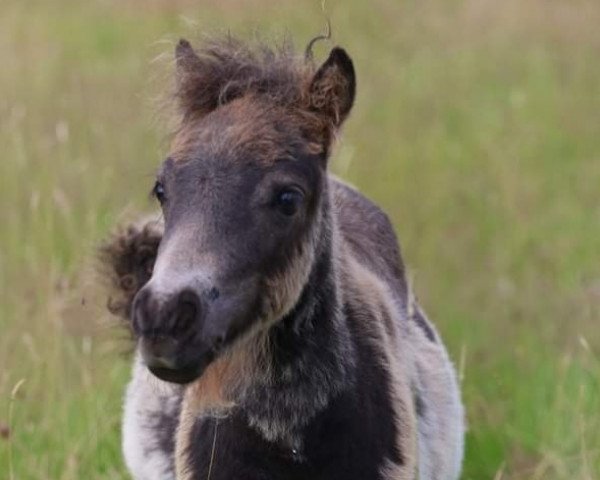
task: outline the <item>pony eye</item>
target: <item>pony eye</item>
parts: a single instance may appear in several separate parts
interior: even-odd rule
[[[298,210],[302,203],[304,197],[301,191],[295,189],[289,188],[291,189],[285,189],[278,193],[275,199],[275,205],[283,214],[287,216],[291,216],[295,214]]]
[[[156,182],[152,190],[152,193],[161,204],[163,204],[166,198],[165,194],[165,190],[163,185],[160,181],[156,181]]]

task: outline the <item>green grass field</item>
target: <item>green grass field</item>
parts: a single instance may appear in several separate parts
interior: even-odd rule
[[[600,478],[600,26],[600,3],[596,0],[423,0],[327,1],[326,9],[334,27],[334,41],[346,47],[355,60],[359,83],[357,105],[337,149],[332,169],[378,201],[394,219],[417,295],[441,331],[460,370],[469,424],[463,479],[591,480]],[[120,401],[128,374],[127,339],[107,315],[92,269],[95,246],[123,214],[154,208],[146,195],[169,140],[153,102],[164,90],[170,62],[154,59],[171,51],[178,36],[196,37],[203,32],[227,29],[245,36],[280,37],[287,30],[300,48],[324,26],[321,2],[116,0],[2,0],[0,10],[0,479],[127,479],[119,447]],[[323,57],[329,45],[320,44],[316,52]]]

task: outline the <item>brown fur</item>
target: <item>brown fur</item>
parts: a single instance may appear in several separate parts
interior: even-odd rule
[[[268,166],[279,160],[292,158],[291,150],[294,146],[289,141],[289,131],[302,132],[306,125],[299,116],[292,115],[283,107],[269,103],[262,98],[253,95],[233,100],[210,114],[210,118],[192,118],[176,132],[171,147],[170,157],[177,161],[187,161],[200,146],[208,148],[207,155],[219,155],[243,161],[251,160],[263,166]],[[305,151],[314,155],[322,153],[325,147],[316,140],[302,146]],[[285,118],[286,130],[276,128],[277,121]],[[219,130],[205,128],[209,124],[222,126]]]

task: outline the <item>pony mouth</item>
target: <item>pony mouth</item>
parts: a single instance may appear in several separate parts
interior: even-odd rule
[[[184,385],[192,382],[201,376],[205,368],[200,366],[192,365],[179,368],[158,367],[149,366],[147,367],[152,374],[161,380],[171,383]]]
[[[142,349],[142,359],[149,371],[156,377],[166,382],[184,385],[192,382],[200,377],[215,358],[214,352],[210,350],[206,351],[199,355],[186,355],[176,354],[169,356],[154,355],[146,350]]]
[[[171,383],[185,385],[193,382],[202,376],[205,371],[215,360],[244,339],[247,328],[229,328],[229,330],[207,335],[203,338],[179,339],[169,335],[155,336],[141,336],[139,343],[142,361],[151,373],[159,379]]]

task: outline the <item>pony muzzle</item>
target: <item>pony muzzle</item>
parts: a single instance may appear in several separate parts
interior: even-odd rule
[[[190,289],[167,295],[155,294],[149,284],[139,292],[134,301],[132,312],[133,330],[139,342],[139,348],[143,362],[154,375],[165,381],[183,384],[191,382],[200,376],[219,350],[223,341],[221,335],[206,335],[205,320],[207,307],[197,293]]]

